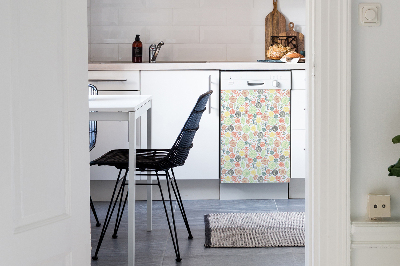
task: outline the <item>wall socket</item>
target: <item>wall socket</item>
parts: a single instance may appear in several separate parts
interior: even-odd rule
[[[381,195],[369,194],[368,197],[368,215],[371,220],[384,217],[391,217],[390,204],[390,195]]]

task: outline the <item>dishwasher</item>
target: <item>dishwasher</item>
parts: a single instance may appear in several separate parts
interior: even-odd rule
[[[290,179],[290,163],[291,159],[290,130],[291,82],[291,71],[221,71],[220,78],[221,85],[220,102],[220,183],[288,183]]]

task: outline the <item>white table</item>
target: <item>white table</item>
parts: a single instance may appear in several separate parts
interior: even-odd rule
[[[136,158],[136,119],[145,114],[147,114],[147,148],[151,148],[151,117],[152,97],[148,95],[91,95],[89,98],[89,119],[95,121],[128,121],[129,149],[129,170],[129,183],[128,188],[129,192],[128,201],[129,201],[128,208],[128,265],[133,266],[135,262],[135,180]],[[147,230],[152,231],[152,186],[149,185],[147,191]],[[151,184],[151,176],[148,176],[147,182]]]

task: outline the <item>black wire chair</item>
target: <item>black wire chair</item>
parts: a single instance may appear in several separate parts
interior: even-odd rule
[[[193,141],[195,134],[199,128],[199,123],[203,113],[206,109],[206,104],[213,91],[210,91],[201,95],[198,99],[186,122],[171,149],[136,149],[136,171],[145,172],[147,173],[137,175],[151,175],[157,177],[157,184],[159,188],[167,220],[168,225],[176,256],[176,261],[181,261],[172,202],[171,189],[172,188],[187,230],[189,239],[193,238],[186,215],[181,197],[175,177],[173,168],[184,165],[190,150],[193,146]],[[128,195],[127,191],[124,198],[124,189],[127,184],[126,176],[127,177],[129,161],[129,149],[118,149],[110,151],[98,158],[92,161],[90,165],[104,165],[113,166],[120,170],[116,181],[99,241],[94,255],[91,259],[97,260],[99,251],[107,229],[116,205],[119,201],[117,216],[114,231],[112,238],[118,238],[117,234],[127,200]],[[168,199],[170,203],[170,214],[168,212],[160,181],[160,176],[165,176],[168,190]],[[120,185],[116,197],[115,195],[118,185]],[[125,171],[122,177],[121,176],[123,169]],[[171,225],[170,216],[172,220],[172,227]],[[164,174],[158,173],[163,171]]]
[[[97,138],[97,121],[89,121],[89,151],[91,151],[95,146]],[[96,221],[96,227],[100,227],[101,225],[98,218],[91,196],[90,197],[90,205],[91,209]],[[89,95],[98,95],[98,91],[96,87],[96,86],[93,85],[88,83]]]

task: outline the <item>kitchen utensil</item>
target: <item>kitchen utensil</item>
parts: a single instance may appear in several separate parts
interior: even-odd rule
[[[286,19],[277,9],[277,1],[279,0],[273,0],[273,4],[274,8],[273,11],[268,14],[265,19],[265,59],[269,59],[267,57],[267,52],[269,48],[271,45],[271,36],[276,36],[280,35],[281,32],[285,32],[286,30]]]
[[[294,50],[297,52],[306,50],[304,48],[304,36],[302,33],[294,31],[294,24],[295,23],[291,22],[289,24],[289,30],[285,32],[282,32],[278,35],[283,36],[296,36],[297,45],[297,49]]]

